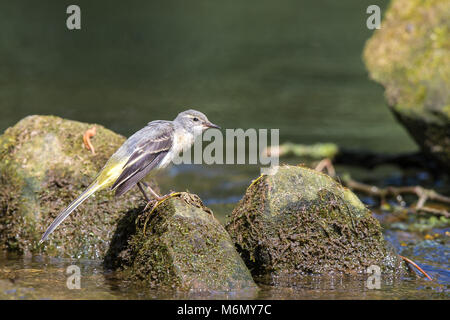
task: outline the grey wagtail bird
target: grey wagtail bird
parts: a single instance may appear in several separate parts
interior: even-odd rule
[[[117,197],[122,195],[136,185],[149,203],[150,199],[145,193],[144,185],[156,200],[160,201],[171,195],[160,196],[149,186],[141,180],[151,173],[167,167],[180,152],[188,149],[193,145],[195,138],[208,128],[221,128],[210,122],[204,114],[195,110],[188,110],[178,114],[174,121],[157,120],[148,123],[146,127],[140,130],[127,139],[124,143],[110,158],[89,187],[83,193],[58,215],[45,232],[39,244],[46,240],[51,233],[82,203],[97,191],[111,187]]]

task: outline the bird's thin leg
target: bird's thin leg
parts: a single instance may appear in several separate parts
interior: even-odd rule
[[[148,184],[142,181],[139,183],[141,183],[149,190],[151,194],[157,201],[162,201],[160,200],[164,199],[164,196],[161,196],[156,193]],[[148,201],[150,201],[149,199]]]
[[[153,191],[154,193],[152,193],[156,199],[159,201],[165,199],[165,198],[174,194],[177,193],[177,192],[170,190],[171,191],[167,194],[163,196],[159,196],[157,197],[154,195],[157,195],[156,192],[155,192],[151,189],[149,185],[143,181],[140,182],[146,187]],[[159,197],[159,199],[157,198]]]
[[[138,182],[137,185],[139,189],[148,203],[149,202],[151,201],[147,194],[146,193],[143,187],[142,186],[141,182]]]
[[[143,181],[141,181],[140,184],[143,184],[139,186],[144,195],[145,194],[146,196],[145,191],[143,191],[142,185],[143,185],[148,188],[152,195],[156,201],[153,206],[153,208],[163,201],[179,193],[171,191],[171,192],[165,195],[161,196],[156,193],[148,184]],[[148,200],[148,196],[147,199],[147,204],[144,209],[143,211],[146,211],[147,209],[153,201],[152,200]]]

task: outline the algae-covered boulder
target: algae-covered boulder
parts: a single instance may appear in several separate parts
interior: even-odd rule
[[[95,156],[83,146],[83,133],[94,125],[67,120],[52,116],[28,116],[7,130],[0,138],[0,248],[21,252],[45,253],[52,256],[83,257],[96,258],[104,256],[118,220],[132,210],[141,199],[139,192],[134,190],[118,199],[114,199],[114,193],[107,191],[99,192],[84,203],[55,231],[43,245],[38,246],[38,242],[43,233],[58,213],[80,194],[92,181],[114,151],[124,142],[125,138],[96,124],[97,134],[91,139],[96,151]]]
[[[364,52],[364,59],[372,79],[382,84],[385,88],[385,94],[389,105],[391,109],[425,153],[433,157],[446,167],[450,169],[450,0],[393,0],[390,5],[381,24],[381,29],[377,30],[367,43]]]
[[[395,253],[389,249],[383,237],[379,223],[353,193],[325,174],[303,167],[283,166],[273,175],[262,176],[253,182],[242,199],[232,213],[231,219],[226,227],[241,255],[254,276],[271,278],[307,274],[326,274],[330,273],[351,274],[365,272],[370,265],[378,265],[383,271],[398,270],[403,265]]]
[[[224,291],[256,288],[250,273],[234,247],[229,235],[219,221],[214,218],[212,211],[204,206],[198,196],[186,193],[182,193],[163,202],[152,211],[126,217],[118,226],[115,237],[111,245],[111,249],[105,260],[106,268],[118,269],[117,274],[124,278],[148,287],[152,287],[199,291]]]

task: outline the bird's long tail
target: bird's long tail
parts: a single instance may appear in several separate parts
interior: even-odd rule
[[[47,229],[41,239],[39,243],[40,244],[47,239],[48,236],[68,217],[74,210],[94,193],[102,187],[102,184],[100,184],[96,181],[95,181],[75,200],[64,210],[59,214]]]

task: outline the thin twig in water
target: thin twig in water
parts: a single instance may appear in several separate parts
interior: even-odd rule
[[[418,196],[418,201],[414,209],[416,212],[426,212],[450,218],[450,214],[447,210],[432,208],[425,205],[428,200],[436,201],[441,203],[450,204],[450,197],[442,195],[431,189],[426,189],[420,186],[407,186],[397,187],[389,186],[385,188],[381,188],[373,185],[366,184],[353,180],[350,176],[342,176],[342,183],[349,188],[355,191],[358,191],[373,196],[379,197],[383,204],[389,196],[399,199],[404,194],[412,194]],[[325,158],[318,163],[315,169],[320,172],[326,169],[328,173],[331,177],[336,177],[336,171],[331,160],[327,158]]]
[[[346,186],[353,190],[363,192],[372,196],[379,196],[383,202],[388,196],[397,197],[403,194],[415,194],[419,199],[414,209],[417,211],[422,211],[445,216],[450,218],[450,214],[445,210],[441,210],[428,207],[425,206],[426,201],[429,200],[450,204],[450,197],[442,195],[433,190],[424,188],[420,186],[415,186],[395,187],[391,186],[384,188],[380,188],[376,186],[364,184],[356,181],[349,177],[343,177],[343,181]]]
[[[411,264],[416,268],[425,276],[431,281],[432,281],[432,278],[421,268],[415,263],[411,260],[410,259],[400,255],[398,256],[407,262]]]
[[[442,210],[434,208],[424,206],[421,208],[416,210],[429,213],[446,217],[446,218],[450,218],[450,212],[449,212],[446,210],[442,209]]]

